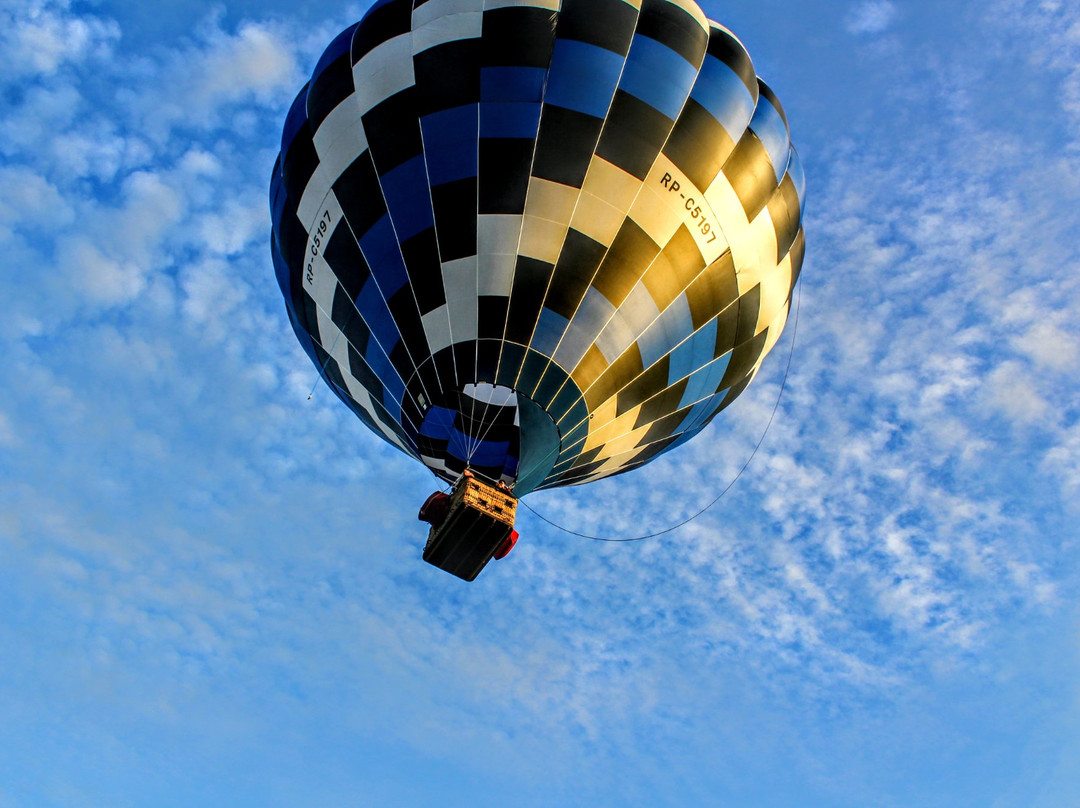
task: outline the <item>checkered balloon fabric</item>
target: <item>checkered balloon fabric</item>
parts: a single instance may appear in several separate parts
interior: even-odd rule
[[[274,267],[295,332],[327,383],[369,428],[450,482],[466,468],[511,486],[518,495],[540,488],[586,482],[637,467],[696,434],[746,387],[783,330],[803,256],[803,174],[779,100],[758,77],[741,42],[689,0],[383,0],[331,42],[287,115],[270,189]]]

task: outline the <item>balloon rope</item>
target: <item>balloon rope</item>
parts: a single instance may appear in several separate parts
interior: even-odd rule
[[[327,353],[327,358],[321,364],[319,368],[319,374],[316,378],[307,398],[310,401],[320,380],[325,380],[328,385],[331,383],[329,379],[326,379],[326,368],[333,356],[332,355],[338,342],[343,334],[343,329],[339,328],[330,349]]]
[[[802,291],[800,286],[797,302],[795,320],[793,325],[791,342],[788,359],[778,396],[764,430],[753,450],[738,472],[727,485],[714,499],[692,515],[677,523],[661,530],[634,537],[603,537],[591,535],[567,528],[545,517],[523,500],[518,501],[545,523],[565,533],[589,540],[615,543],[641,541],[658,537],[676,530],[695,520],[718,503],[741,477],[759,450],[773,422],[785,390],[791,367],[798,326]]]

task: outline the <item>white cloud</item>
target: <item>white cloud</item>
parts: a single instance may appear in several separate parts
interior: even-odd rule
[[[212,339],[221,339],[227,334],[245,326],[246,322],[237,321],[242,315],[240,308],[247,300],[247,287],[236,275],[234,267],[222,260],[211,259],[183,268],[181,285],[184,295],[182,306],[183,313],[201,328],[205,336]]]
[[[26,88],[19,105],[12,109],[8,109],[0,122],[0,152],[10,157],[26,155],[24,159],[37,160],[42,151],[48,156],[50,150],[41,148],[54,136],[71,128],[82,111],[84,104],[78,89],[69,84],[50,87],[33,86]]]
[[[897,10],[893,2],[889,0],[865,0],[850,10],[845,21],[845,29],[851,34],[874,34],[883,32],[891,25],[896,16]]]
[[[75,129],[56,134],[48,143],[48,150],[52,152],[56,173],[73,178],[92,178],[105,182],[111,181],[122,171],[146,166],[153,160],[153,153],[139,137],[122,137],[114,133],[109,126],[97,121],[80,125]]]
[[[237,255],[257,242],[261,244],[270,228],[269,214],[266,203],[261,198],[256,201],[240,200],[233,199],[226,201],[220,210],[209,212],[199,217],[196,227],[207,250],[225,256]]]
[[[77,63],[103,60],[111,54],[113,44],[120,38],[120,28],[114,21],[101,19],[90,15],[83,16],[71,14],[69,0],[32,0],[23,3],[7,2],[0,8],[0,68],[10,76],[23,77],[54,74],[66,63]]]
[[[214,36],[211,48],[198,66],[192,89],[192,98],[198,105],[211,106],[242,98],[252,93],[261,98],[268,99],[285,90],[288,83],[294,80],[297,68],[291,46],[275,31],[263,25],[250,23],[241,26],[235,36]]]
[[[1060,435],[1056,444],[1047,450],[1041,465],[1058,484],[1063,499],[1072,513],[1080,513],[1080,425],[1075,425]]]
[[[1017,361],[1009,360],[998,365],[988,376],[986,389],[991,405],[1003,413],[1015,422],[1022,425],[1053,427],[1054,421],[1048,417],[1052,411],[1048,402],[1038,391],[1035,378]]]
[[[1080,351],[1076,337],[1061,328],[1052,322],[1041,321],[1035,323],[1024,333],[1014,338],[1013,342],[1017,348],[1036,362],[1038,366],[1046,367],[1059,371],[1067,371],[1075,369]]]
[[[1028,50],[1026,57],[1036,64],[1057,74],[1058,86],[1057,100],[1061,111],[1067,120],[1072,138],[1068,148],[1073,153],[1061,163],[1056,177],[1077,177],[1075,153],[1080,147],[1080,10],[1073,2],[1040,2],[1036,0],[1000,0],[995,6],[993,13],[1005,23],[1027,33],[1025,40]]]
[[[262,121],[251,117],[248,105],[253,103],[278,109],[284,107],[304,80],[298,68],[294,32],[283,26],[264,23],[244,23],[234,35],[222,30],[216,18],[211,18],[203,28],[200,41],[184,48],[164,52],[152,66],[143,81],[120,93],[123,103],[140,122],[141,131],[151,140],[160,143],[166,142],[174,126],[192,130],[206,130],[224,127],[249,135]],[[161,92],[162,83],[169,87],[168,92]]]
[[[136,171],[124,180],[122,187],[123,203],[117,207],[89,211],[82,232],[61,238],[58,248],[58,258],[61,268],[94,303],[110,306],[129,303],[143,291],[151,274],[172,261],[161,250],[168,233],[184,214],[186,205],[183,197],[172,184],[176,180],[164,174]]]
[[[18,227],[33,229],[33,237],[40,239],[44,233],[53,233],[71,223],[74,215],[73,208],[54,185],[34,171],[24,166],[0,166],[0,239],[11,238],[11,229]]]
[[[130,260],[123,260],[105,254],[99,245],[85,236],[74,236],[64,240],[58,251],[58,261],[77,287],[93,303],[111,306],[129,302],[139,295],[145,286],[147,269]]]

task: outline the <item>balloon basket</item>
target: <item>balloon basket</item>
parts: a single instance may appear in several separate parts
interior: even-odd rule
[[[460,478],[450,496],[449,508],[445,520],[431,527],[423,555],[425,561],[466,581],[473,581],[512,535],[517,500],[510,494],[470,476]]]

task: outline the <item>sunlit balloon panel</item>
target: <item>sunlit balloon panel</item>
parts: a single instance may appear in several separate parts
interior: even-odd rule
[[[689,2],[601,0],[513,3],[472,0],[382,1],[330,44],[288,114],[271,185],[274,265],[297,337],[332,389],[370,429],[451,481],[467,467],[518,492],[597,479],[634,468],[694,435],[745,388],[783,329],[805,249],[801,223],[805,181],[779,100],[757,76],[742,43]]]

